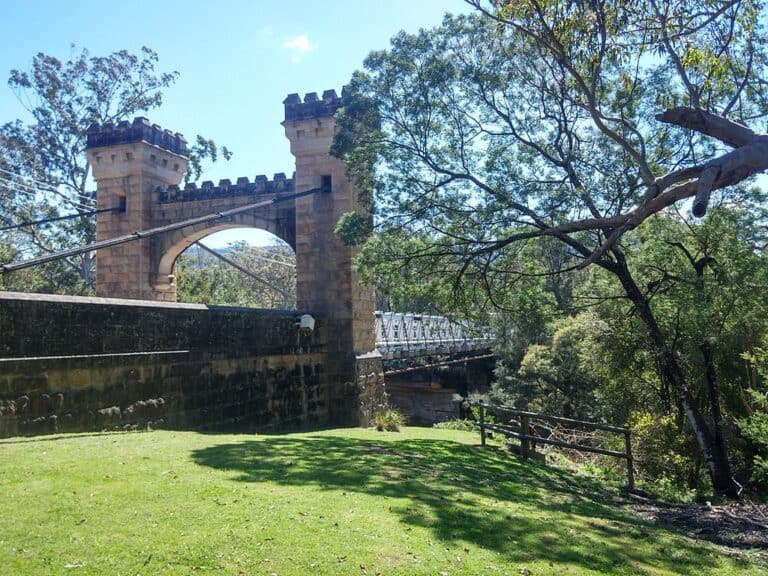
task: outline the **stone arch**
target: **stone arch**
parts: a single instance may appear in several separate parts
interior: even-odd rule
[[[158,237],[153,246],[153,253],[157,255],[157,260],[154,264],[154,279],[153,286],[155,290],[176,292],[175,277],[175,267],[178,257],[190,246],[200,240],[217,232],[230,229],[241,228],[253,228],[267,231],[286,243],[296,253],[295,230],[293,220],[287,221],[266,217],[262,214],[244,213],[231,217],[226,221],[183,229]]]

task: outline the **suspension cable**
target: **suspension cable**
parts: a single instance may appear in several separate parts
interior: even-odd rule
[[[46,189],[55,192],[57,187],[52,183],[39,180],[31,177],[25,176],[16,172],[10,171],[6,169],[0,168],[0,172],[4,173],[10,176],[14,176],[21,179],[30,181],[35,184],[40,188]],[[24,184],[25,186],[30,187],[28,184]]]
[[[63,193],[58,189],[62,184],[56,184],[40,180],[11,171],[6,169],[0,168],[0,182],[4,182],[5,187],[9,185],[18,190],[27,193],[51,193],[63,197]],[[83,208],[90,209],[91,207],[84,204],[83,200],[88,198],[93,199],[92,193],[84,193],[77,190],[72,190],[77,193],[78,200],[64,198],[64,201],[78,208]],[[71,188],[70,184],[64,184],[66,186]]]
[[[47,218],[34,221],[26,221],[19,223],[0,227],[0,232],[3,232],[16,229],[33,226],[82,217],[89,217],[101,213],[121,210],[121,207],[112,207],[92,210],[85,212],[56,217]]]
[[[250,257],[259,260],[276,264],[281,265],[287,267],[295,268],[296,266],[295,264],[270,258],[258,255],[259,254],[251,254]]]
[[[265,207],[321,192],[329,192],[329,187],[322,187],[283,196],[276,196],[269,200],[263,201],[224,211],[214,213],[155,228],[133,232],[133,233],[93,243],[89,245],[70,249],[44,256],[16,263],[0,265],[0,269],[3,274],[96,250],[107,248],[173,231],[198,224],[202,224],[222,219],[255,209]]]
[[[43,194],[53,194],[58,196],[61,201],[74,208],[88,210],[93,208],[81,201],[65,197],[61,192],[50,189],[34,188],[0,175],[0,186],[12,190],[28,195]],[[87,198],[81,194],[77,194],[81,198]]]

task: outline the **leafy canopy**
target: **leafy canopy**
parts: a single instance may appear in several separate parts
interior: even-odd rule
[[[377,198],[377,226],[384,239],[403,230],[412,243],[399,243],[404,267],[423,257],[440,260],[458,288],[466,279],[494,300],[511,278],[527,274],[514,263],[520,246],[551,236],[566,245],[570,259],[562,263],[564,269],[612,262],[611,248],[647,217],[698,193],[700,181],[707,180],[710,194],[766,168],[765,138],[730,119],[753,122],[768,113],[765,84],[765,41],[757,2],[512,2],[498,9],[471,1],[491,17],[447,17],[439,29],[395,36],[390,50],[372,53],[351,81],[352,97],[339,119],[341,129],[334,152],[346,158],[357,181]],[[731,187],[728,199],[739,199]]]

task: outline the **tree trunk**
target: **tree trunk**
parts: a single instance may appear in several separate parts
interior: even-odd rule
[[[715,369],[712,347],[706,342],[700,345],[704,361],[710,408],[713,424],[714,441],[713,448],[718,459],[724,461],[730,476],[730,469],[727,454],[727,449],[722,427],[722,413],[719,395],[719,386],[717,373]]]
[[[667,346],[666,339],[658,325],[648,302],[631,276],[622,252],[617,248],[612,251],[617,263],[609,269],[620,281],[628,298],[632,302],[645,325],[653,344],[659,355],[660,376],[672,384],[677,399],[685,413],[708,467],[714,490],[732,498],[739,498],[739,487],[732,477],[724,443],[719,450],[701,412],[686,384],[682,368],[674,354]]]

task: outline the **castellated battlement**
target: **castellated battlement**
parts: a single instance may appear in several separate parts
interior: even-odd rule
[[[188,156],[187,142],[182,134],[163,129],[155,124],[151,124],[147,118],[137,116],[132,122],[122,121],[115,125],[109,122],[102,125],[95,123],[88,128],[86,135],[88,149],[132,143],[145,142],[182,156]]]
[[[342,95],[340,98],[334,89],[324,91],[321,98],[314,92],[307,93],[302,101],[299,95],[295,93],[289,94],[283,102],[285,109],[285,121],[293,121],[333,116],[338,109],[343,105],[346,97],[346,86],[342,91]]]
[[[216,187],[211,181],[204,181],[199,188],[195,183],[186,184],[183,188],[176,186],[160,187],[156,188],[159,203],[171,203],[206,200],[229,197],[281,193],[291,193],[295,191],[294,178],[287,178],[284,173],[276,173],[271,181],[264,175],[258,175],[252,183],[247,177],[240,177],[234,184],[228,179],[221,179]]]

